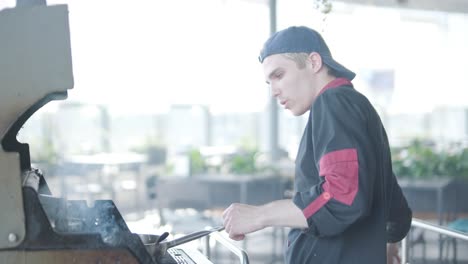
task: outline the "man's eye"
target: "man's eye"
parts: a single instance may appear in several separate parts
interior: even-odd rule
[[[283,73],[277,73],[276,75],[275,73],[275,78],[279,79],[283,77]]]

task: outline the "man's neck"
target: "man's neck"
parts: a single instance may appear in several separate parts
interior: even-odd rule
[[[320,94],[327,84],[328,84],[336,79],[337,79],[337,77],[326,74],[324,77],[317,80],[317,86],[316,84],[317,89],[315,94],[315,98],[316,97]]]

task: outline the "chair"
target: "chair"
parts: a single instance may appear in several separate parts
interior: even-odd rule
[[[447,227],[454,230],[459,232],[463,232],[468,234],[468,218],[459,218],[455,220],[449,223],[448,223]],[[452,244],[453,246],[453,256],[452,263],[456,264],[457,262],[457,240],[458,239],[454,238],[447,237],[446,242],[447,246],[447,250]],[[448,250],[447,251],[447,260],[448,258]]]

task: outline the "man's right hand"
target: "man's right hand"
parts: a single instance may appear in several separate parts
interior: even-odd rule
[[[236,240],[241,240],[245,238],[245,235],[262,229],[266,227],[277,226],[297,228],[307,228],[308,226],[304,215],[300,209],[289,199],[279,200],[260,206],[256,206],[234,203],[225,210],[223,214],[223,223],[226,231],[231,239]]]
[[[244,204],[234,203],[229,206],[223,213],[223,224],[227,233],[228,233],[230,238],[234,240],[243,240],[246,234],[259,230],[264,228],[261,223],[261,207],[248,205]]]

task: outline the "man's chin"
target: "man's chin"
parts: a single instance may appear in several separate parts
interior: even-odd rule
[[[300,116],[304,114],[306,111],[307,113],[307,110],[305,111],[300,110],[296,109],[290,109],[290,112],[295,116]]]

